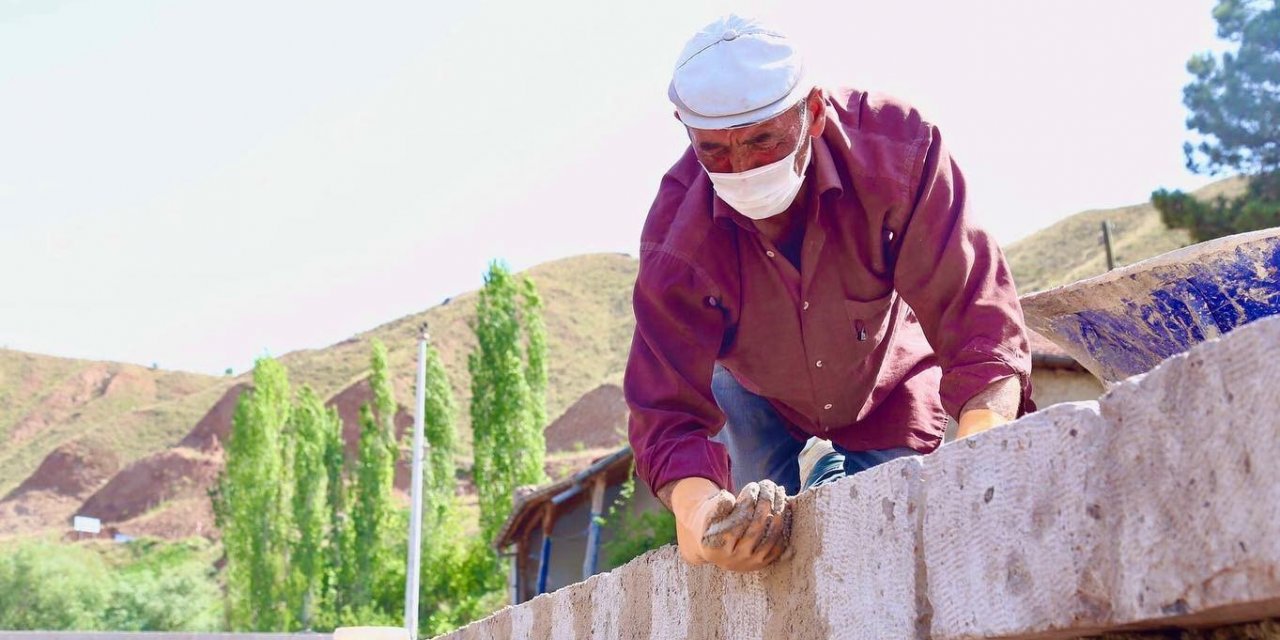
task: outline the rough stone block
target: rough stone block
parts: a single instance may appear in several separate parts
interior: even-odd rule
[[[782,589],[795,595],[793,611],[802,612],[801,594],[815,601],[818,616],[825,621],[824,634],[790,636],[871,639],[918,637],[928,622],[921,619],[919,606],[927,590],[917,562],[920,552],[920,523],[924,512],[921,457],[895,460],[807,494],[813,502],[798,512],[805,517],[796,526],[801,533],[796,551],[805,553],[804,562],[812,567],[810,594],[796,588],[797,579],[788,579]],[[785,564],[774,571],[778,573],[786,570]],[[785,637],[779,634],[765,635],[769,638]]]
[[[1114,620],[1121,623],[1200,616],[1209,622],[1219,618],[1214,609],[1245,608],[1257,617],[1280,615],[1280,405],[1280,318],[1269,318],[1241,327],[1218,341],[1206,343],[1169,360],[1146,375],[1127,380],[1101,399],[1102,414],[1111,424],[1107,446],[1108,493],[1103,509],[1115,547]]]
[[[997,637],[1100,625],[1107,615],[1106,560],[1097,553],[1109,534],[1101,517],[1099,474],[1106,427],[1095,401],[1057,405],[1016,422],[945,446],[924,460],[925,512],[923,523],[924,554],[921,560],[926,571],[933,639]]]
[[[672,546],[651,552],[614,571],[505,610],[447,636],[451,638],[658,639],[871,638],[1070,638],[1102,632],[1183,625],[1220,625],[1280,615],[1280,318],[1258,320],[1118,385],[1098,403],[1059,404],[1000,428],[946,446],[928,457],[901,459],[797,497],[791,554],[763,571],[744,574],[685,564]]]
[[[449,634],[447,638],[487,638],[491,637],[573,639],[623,638],[640,640],[697,639],[847,638],[870,639],[918,637],[924,628],[917,614],[924,591],[923,576],[918,569],[920,519],[922,515],[920,458],[904,458],[796,497],[791,506],[796,511],[791,549],[783,560],[764,570],[751,573],[728,572],[710,565],[689,566],[671,545],[644,555],[619,568],[511,608]]]

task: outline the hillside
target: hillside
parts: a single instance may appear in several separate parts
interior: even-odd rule
[[[39,466],[44,458],[61,446],[75,441],[80,450],[118,457],[122,464],[172,443],[205,412],[231,383],[231,379],[184,372],[149,369],[136,365],[52,357],[0,349],[0,496],[10,491]]]
[[[1129,264],[1192,244],[1190,236],[1185,230],[1170,230],[1164,226],[1156,209],[1148,202],[1119,208],[1087,211],[1070,216],[1007,247],[1006,255],[1014,274],[1020,293],[1025,294],[1052,288],[1106,272],[1106,258],[1101,229],[1102,221],[1111,220],[1113,227],[1113,250],[1117,266]],[[1193,193],[1198,198],[1208,200],[1223,195],[1230,197],[1244,192],[1245,182],[1240,178],[1229,178],[1211,184]]]
[[[216,439],[225,439],[237,391],[251,379],[248,373],[233,378],[154,370],[132,365],[64,359],[0,350],[0,443],[0,536],[62,525],[72,512],[90,507],[125,517],[137,516],[139,508],[165,507],[140,516],[141,521],[163,517],[147,529],[157,532],[187,529],[172,523],[207,516],[203,489],[221,463]],[[549,353],[548,416],[557,417],[574,401],[602,383],[620,376],[631,334],[630,293],[638,262],[622,254],[575,256],[529,269],[544,299]],[[468,292],[422,312],[401,318],[326,348],[289,353],[281,357],[295,386],[308,384],[342,412],[354,415],[358,405],[347,397],[365,387],[371,340],[379,338],[387,345],[399,403],[406,407],[412,403],[417,327],[427,320],[455,391],[464,464],[469,463],[471,435],[467,410],[470,395],[466,359],[475,342],[467,323],[474,317],[475,292]],[[131,498],[120,494],[130,486],[150,488]],[[151,486],[173,481],[181,487]]]
[[[620,254],[593,254],[562,259],[537,266],[527,271],[538,287],[545,306],[544,315],[548,340],[548,416],[557,417],[576,399],[622,370],[634,325],[630,307],[631,290],[639,263],[634,258]],[[281,357],[294,384],[309,384],[323,396],[329,396],[367,374],[371,340],[380,338],[388,348],[390,369],[395,372],[397,398],[401,404],[409,404],[413,396],[418,328],[425,319],[429,324],[432,343],[440,351],[459,407],[459,429],[464,457],[470,458],[471,432],[467,408],[470,398],[470,378],[465,360],[476,344],[468,324],[474,317],[476,292],[467,292],[423,312],[406,316],[324,349],[294,352]]]

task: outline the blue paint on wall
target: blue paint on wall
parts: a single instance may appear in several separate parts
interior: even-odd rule
[[[1110,379],[1119,379],[1147,371],[1164,359],[1182,352],[1216,334],[1224,333],[1256,319],[1280,313],[1280,240],[1272,239],[1266,242],[1238,247],[1233,251],[1207,255],[1202,262],[1161,267],[1143,276],[1163,284],[1151,292],[1146,300],[1122,300],[1122,309],[1116,311],[1084,310],[1062,319],[1067,326],[1059,326],[1106,369]],[[1131,274],[1129,279],[1137,279],[1139,274]]]

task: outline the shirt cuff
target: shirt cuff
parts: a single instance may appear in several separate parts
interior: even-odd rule
[[[704,436],[690,435],[661,443],[645,453],[646,457],[656,463],[644,474],[652,492],[656,495],[659,489],[671,482],[690,477],[702,477],[714,482],[723,489],[733,491],[730,472],[730,463],[725,446]]]
[[[1036,409],[1031,397],[1032,391],[1030,373],[1029,358],[1007,357],[998,348],[976,349],[970,346],[956,359],[956,363],[944,371],[939,390],[942,402],[947,413],[958,420],[961,412],[971,399],[996,381],[1015,376],[1019,378],[1021,389],[1021,397],[1017,418]],[[1024,359],[1028,362],[1019,366]]]

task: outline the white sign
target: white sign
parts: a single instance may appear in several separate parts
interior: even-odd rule
[[[73,529],[78,532],[96,534],[101,532],[101,522],[99,519],[85,516],[74,516],[73,521]]]

